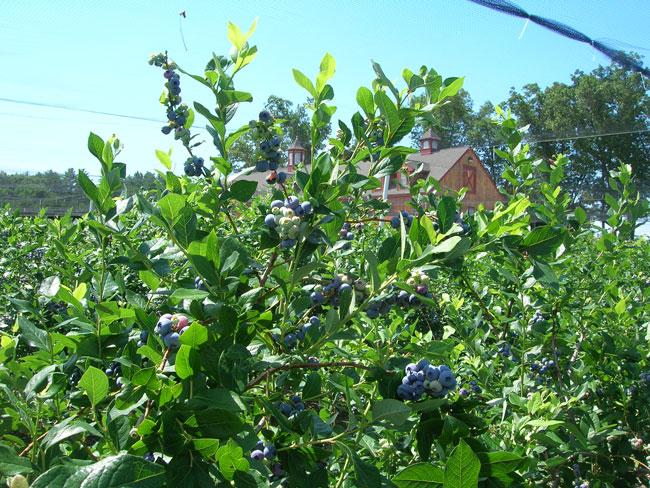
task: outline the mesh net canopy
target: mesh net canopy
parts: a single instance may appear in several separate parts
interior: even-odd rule
[[[470,0],[471,2],[505,13],[509,15],[527,19],[537,24],[568,38],[591,45],[592,47],[622,66],[626,68],[640,73],[650,78],[650,69],[644,67],[642,63],[620,50],[609,44],[594,40],[588,36],[560,22],[528,13],[527,11],[512,2],[505,0]]]

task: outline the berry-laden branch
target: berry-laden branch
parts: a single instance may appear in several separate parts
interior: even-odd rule
[[[309,363],[298,363],[269,368],[247,384],[244,390],[244,392],[256,386],[270,376],[280,371],[285,371],[295,369],[309,369],[333,367],[351,367],[370,371],[372,368],[353,362],[340,362],[318,363]],[[396,374],[392,371],[385,371],[389,374]]]

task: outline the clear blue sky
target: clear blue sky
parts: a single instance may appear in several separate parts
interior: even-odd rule
[[[160,133],[166,115],[158,102],[164,80],[161,70],[146,64],[151,53],[168,50],[171,58],[188,71],[200,74],[211,53],[226,54],[230,47],[225,30],[229,19],[246,31],[257,16],[259,25],[250,42],[260,49],[257,57],[236,80],[236,88],[253,93],[254,103],[241,107],[231,129],[253,119],[271,93],[301,103],[307,95],[293,80],[291,68],[298,68],[313,79],[322,56],[329,51],[337,61],[336,75],[331,82],[335,91],[336,115],[347,122],[356,109],[355,94],[359,85],[369,86],[374,76],[369,59],[378,61],[390,79],[400,79],[403,67],[415,71],[423,64],[436,69],[443,76],[466,76],[465,86],[478,106],[487,100],[497,103],[507,98],[510,87],[519,88],[534,81],[545,87],[555,81],[567,82],[576,68],[587,72],[610,61],[589,46],[567,39],[530,22],[520,40],[525,21],[463,0],[406,0],[218,1],[80,1],[0,0],[0,57],[2,67],[0,98],[67,107],[80,111],[0,101],[0,170],[15,172],[84,168],[96,175],[98,166],[85,147],[89,130],[107,138],[116,133],[126,146],[121,158],[130,172],[160,169],[153,150],[174,148],[173,160],[178,173],[185,157],[178,143]],[[528,12],[560,21],[595,39],[609,39],[625,43],[616,46],[648,55],[650,44],[650,0],[512,0]],[[182,78],[183,99],[212,104],[211,95],[198,83]],[[148,119],[152,121],[93,114],[84,111],[96,111]],[[202,155],[216,154],[207,145]],[[188,51],[182,44],[180,22]],[[187,11],[185,20],[178,17],[181,10]]]

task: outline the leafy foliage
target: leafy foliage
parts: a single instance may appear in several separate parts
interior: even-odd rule
[[[101,181],[97,184],[79,174],[79,182],[94,209],[81,219],[24,219],[7,210],[0,214],[2,265],[0,352],[1,423],[0,477],[26,476],[34,487],[274,486],[449,487],[504,486],[630,486],[647,483],[649,371],[648,244],[630,239],[648,204],[638,196],[629,166],[622,165],[609,175],[608,226],[595,233],[585,211],[575,207],[561,184],[568,159],[534,160],[510,114],[498,108],[507,204],[461,216],[458,195],[445,193],[434,179],[420,180],[411,189],[411,212],[388,225],[387,205],[366,195],[380,184],[378,176],[399,169],[410,150],[399,145],[415,125],[426,121],[461,88],[462,78],[443,79],[432,70],[403,71],[403,89],[373,61],[376,80],[356,96],[361,109],[324,151],[315,151],[320,131],[332,118],[334,58],[325,55],[314,81],[297,71],[294,78],[313,96],[310,136],[315,155],[313,163],[249,201],[256,185],[233,175],[229,150],[251,127],[227,129],[236,107],[252,97],[234,89],[234,75],[256,56],[246,34],[230,23],[228,34],[234,46],[229,56],[213,56],[202,75],[190,75],[161,54],[153,58],[171,81],[177,72],[204,85],[218,101],[214,109],[195,103],[197,115],[206,118],[217,153],[204,176],[176,176],[162,154],[164,189],[130,196],[124,189],[125,164],[115,161],[120,143],[91,134],[88,147],[100,163]],[[192,157],[194,120],[173,120],[179,141]],[[401,385],[415,386],[426,370],[426,394],[398,396]],[[178,108],[178,82],[168,83],[161,103]],[[291,228],[293,246],[282,246],[275,217]],[[421,91],[427,104],[416,109],[408,101]],[[272,125],[271,115],[262,111],[259,118]],[[368,173],[357,169],[370,160]]]

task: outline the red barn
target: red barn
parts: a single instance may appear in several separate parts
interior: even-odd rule
[[[487,209],[492,209],[497,201],[504,201],[489,174],[472,148],[467,146],[444,149],[439,149],[440,138],[429,130],[422,134],[420,151],[407,156],[405,164],[408,175],[397,173],[390,178],[387,198],[392,204],[391,214],[404,210],[411,210],[405,204],[411,200],[408,188],[410,182],[432,177],[439,181],[441,187],[458,191],[464,187],[468,188],[462,203],[463,211],[476,210],[480,203]],[[277,170],[286,171],[290,178],[298,165],[304,161],[305,149],[296,140],[288,150],[288,166]],[[262,173],[255,172],[248,175],[238,175],[234,177],[258,182],[257,194],[266,193],[268,186],[265,181],[268,172]],[[382,187],[371,192],[373,197],[382,199],[386,179],[382,177]],[[366,175],[371,165],[367,162],[358,164],[358,171]],[[422,171],[414,173],[420,166]],[[305,169],[309,172],[309,164]]]

